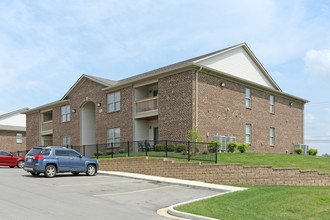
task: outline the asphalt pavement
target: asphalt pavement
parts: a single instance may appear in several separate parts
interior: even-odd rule
[[[74,176],[71,174],[59,174],[54,178],[47,178],[42,175],[35,177],[21,169],[15,168],[0,167],[0,220],[46,220],[64,219],[77,220],[103,219],[124,220],[128,219],[141,220],[147,220],[168,219],[157,214],[157,210],[168,207],[175,204],[221,193],[225,193],[235,189],[228,188],[211,190],[208,186],[202,187],[176,182],[166,181],[155,177],[145,178],[132,174],[118,174],[105,173],[90,177],[82,174],[78,176]]]

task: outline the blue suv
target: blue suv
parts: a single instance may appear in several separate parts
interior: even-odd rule
[[[52,147],[36,147],[31,149],[27,154],[25,158],[24,170],[31,173],[34,176],[39,176],[40,173],[44,173],[45,176],[50,178],[55,177],[56,173],[71,172],[75,175],[77,175],[82,172],[86,173],[86,175],[91,176],[95,175],[98,169],[98,165],[97,160],[85,157],[73,149],[69,149],[64,147]]]

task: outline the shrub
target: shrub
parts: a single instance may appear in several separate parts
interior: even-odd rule
[[[176,147],[176,152],[179,153],[183,151],[187,151],[187,145],[185,144],[178,144]]]
[[[167,147],[167,151],[169,152],[173,152],[175,149],[175,145],[173,144],[168,144]]]
[[[121,154],[125,153],[126,152],[125,149],[119,149],[118,153],[119,152]]]
[[[165,146],[162,144],[156,144],[154,148],[156,152],[165,151]]]
[[[239,143],[238,145],[237,143],[237,148],[240,152],[241,153],[245,153],[249,146],[249,144],[245,143]]]
[[[181,152],[182,155],[186,155],[187,154],[187,150],[186,152],[185,150]]]
[[[211,140],[209,144],[208,145],[209,149],[210,148],[209,152],[213,153],[217,151],[216,147],[217,148],[219,149],[221,146],[223,144],[219,141]]]
[[[207,150],[205,150],[201,153],[204,155],[209,154],[209,151]]]
[[[94,156],[102,156],[103,154],[103,152],[94,152]]]
[[[235,142],[231,141],[233,142],[228,142],[226,145],[226,146],[228,150],[228,152],[234,152],[237,147],[237,142]]]
[[[302,153],[303,149],[301,148],[295,148],[294,150],[296,154],[300,155]]]
[[[313,156],[317,155],[318,152],[317,149],[314,149],[312,148],[307,151],[308,154]]]
[[[113,153],[113,151],[111,150],[106,150],[106,154],[108,155],[112,155]]]

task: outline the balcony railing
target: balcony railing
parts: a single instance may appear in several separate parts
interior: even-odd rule
[[[154,111],[158,110],[158,97],[153,97],[149,98],[136,101],[136,112],[137,114],[141,113],[145,113]]]
[[[42,122],[41,127],[41,131],[44,132],[49,132],[53,130],[53,122],[51,119],[50,121]]]

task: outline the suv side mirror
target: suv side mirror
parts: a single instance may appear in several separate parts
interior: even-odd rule
[[[81,158],[84,156],[80,155],[77,157]]]

